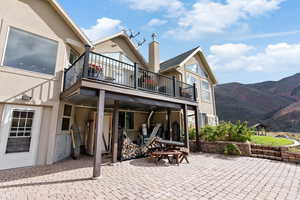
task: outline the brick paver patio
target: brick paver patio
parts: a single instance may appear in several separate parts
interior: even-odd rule
[[[173,165],[169,165],[162,163],[158,166],[144,159],[133,160],[120,163],[113,166],[106,165],[102,167],[102,177],[97,180],[90,180],[92,172],[91,163],[91,159],[86,157],[77,161],[69,160],[58,163],[54,165],[48,166],[0,171],[0,200],[21,200],[26,199],[30,200],[59,199],[69,200],[82,199],[131,199],[150,199],[171,200],[175,199],[186,200],[199,200],[203,199],[226,200],[235,200],[251,199],[272,200],[276,199],[281,200],[293,200],[300,199],[300,169],[299,165],[275,161],[245,157],[228,157],[212,154],[194,154],[189,157],[191,164],[183,164],[179,166]]]

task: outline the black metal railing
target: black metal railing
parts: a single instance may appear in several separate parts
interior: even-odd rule
[[[195,85],[196,84],[192,85],[179,81],[177,81],[177,88],[176,86],[178,96],[183,98],[190,99],[195,99],[196,95],[197,97],[195,89]]]
[[[138,76],[137,74],[138,80],[138,88],[144,90],[150,91],[151,92],[160,93],[164,95],[171,96],[172,96],[174,92],[172,91],[174,90],[173,83],[173,79],[167,76],[159,74],[146,70],[142,68],[138,68]]]
[[[82,78],[83,74],[83,73],[84,55],[84,54],[80,56],[69,68],[65,70],[64,75],[64,90],[69,88],[73,85],[79,80]]]
[[[113,83],[130,87],[134,87],[134,74],[135,68],[134,66],[117,60],[97,53],[91,52],[90,54],[88,68],[87,72],[87,76],[86,78],[98,80],[105,81]]]
[[[64,82],[64,90],[69,88],[82,78],[92,79],[94,80],[111,83],[149,92],[157,93],[168,96],[172,96],[189,100],[196,101],[196,89],[195,85],[191,85],[177,80],[173,77],[166,76],[161,74],[152,72],[140,67],[136,64],[132,65],[94,52],[87,51],[81,56],[65,71]]]

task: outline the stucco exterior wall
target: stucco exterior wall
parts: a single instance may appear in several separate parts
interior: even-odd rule
[[[53,161],[53,157],[55,142],[55,137],[57,129],[57,125],[60,102],[59,97],[62,86],[62,77],[64,68],[68,66],[68,59],[71,46],[79,53],[84,53],[84,44],[76,35],[60,16],[47,1],[41,0],[11,0],[7,1],[1,1],[0,12],[0,101],[0,115],[1,113],[1,103],[7,103],[25,105],[38,105],[43,107],[43,117],[41,127],[40,141],[37,158],[37,164],[51,164]],[[58,42],[56,66],[54,75],[50,75],[28,71],[7,66],[3,66],[3,62],[8,34],[10,26]],[[25,94],[32,98],[25,101],[20,98]],[[75,41],[72,46],[67,41]]]
[[[41,125],[39,138],[39,142],[38,147],[39,151],[37,156],[37,160],[36,164],[38,165],[42,165],[46,163],[47,159],[48,148],[44,148],[48,146],[48,141],[51,129],[50,128],[49,120],[51,117],[52,112],[52,108],[50,107],[44,107],[42,113]]]
[[[0,34],[0,80],[6,83],[0,85],[1,94],[0,95],[0,102],[19,102],[20,94],[25,92],[29,95],[32,95],[32,101],[27,103],[32,104],[51,105],[53,101],[58,101],[62,83],[62,73],[64,68],[68,63],[69,45],[65,43],[68,38],[79,42],[80,40],[72,31],[50,5],[47,1],[37,0],[10,0],[10,1],[1,1],[0,14],[1,27]],[[14,27],[58,42],[58,46],[56,68],[54,75],[49,75],[27,71],[6,66],[2,66],[6,43],[9,30],[9,27]]]

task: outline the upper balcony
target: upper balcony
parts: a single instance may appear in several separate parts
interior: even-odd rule
[[[195,102],[197,97],[195,85],[191,85],[177,80],[173,77],[166,76],[161,74],[152,72],[140,67],[136,64],[132,65],[91,51],[87,51],[82,55],[65,71],[64,78],[64,92],[80,81],[84,80],[94,82],[101,84],[106,84],[115,87],[124,88],[132,90],[136,90],[141,92],[148,93],[147,97],[152,94],[155,95],[162,95],[174,101],[178,100],[182,101]]]

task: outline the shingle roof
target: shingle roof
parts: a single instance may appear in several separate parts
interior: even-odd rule
[[[197,48],[194,48],[177,56],[165,61],[160,64],[160,70],[164,70],[170,67],[171,67],[179,65],[189,56],[197,49],[200,47],[195,47]]]

